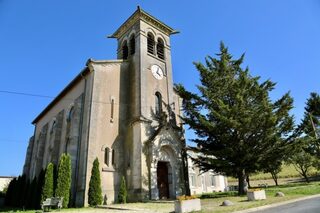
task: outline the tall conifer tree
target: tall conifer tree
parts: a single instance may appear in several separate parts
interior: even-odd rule
[[[90,206],[94,206],[101,205],[102,201],[102,196],[101,181],[99,167],[99,163],[98,158],[96,158],[93,163],[92,171],[91,172],[91,176],[89,184],[88,198],[88,202]]]
[[[42,189],[41,200],[42,201],[46,200],[46,198],[50,198],[54,196],[54,165],[51,163],[49,163],[46,169],[45,173],[45,177],[44,184]]]
[[[69,154],[62,154],[60,158],[59,164],[58,167],[57,189],[56,190],[56,197],[63,197],[63,208],[67,208],[69,203],[70,192],[71,184],[71,159]]]
[[[120,188],[118,196],[118,203],[126,203],[127,201],[127,193],[126,184],[125,177],[123,176],[121,181]]]
[[[241,66],[244,58],[243,54],[239,59],[234,60],[222,42],[220,48],[220,52],[216,58],[208,56],[205,64],[199,63],[194,63],[200,74],[200,80],[201,84],[197,86],[199,94],[188,91],[181,85],[176,85],[176,89],[178,93],[183,99],[184,116],[183,120],[195,133],[197,138],[192,141],[198,145],[192,149],[200,155],[192,160],[204,171],[213,171],[217,173],[238,178],[239,186],[239,194],[244,194],[246,189],[246,175],[257,171],[262,171],[262,163],[277,151],[285,149],[288,137],[293,127],[293,117],[288,114],[292,107],[293,101],[288,92],[278,100],[273,103],[269,97],[269,92],[274,89],[275,84],[269,80],[261,82],[259,77],[254,77],[250,75],[248,68],[244,69]]]

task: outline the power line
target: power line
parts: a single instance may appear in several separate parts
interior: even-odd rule
[[[45,95],[33,94],[29,93],[17,92],[4,90],[0,90],[0,93],[12,94],[17,95],[30,96],[34,97],[49,98],[53,99],[55,97]]]
[[[0,90],[0,93],[8,94],[13,95],[19,95],[24,96],[35,97],[44,98],[55,99],[56,97],[51,96],[47,95],[43,95],[31,93],[20,92],[5,90]],[[100,101],[93,100],[90,102],[100,104],[107,104],[122,105],[132,105],[129,103],[118,103],[112,102],[114,103],[102,101]],[[75,100],[76,99],[66,98],[62,98],[61,101],[69,101],[74,102]],[[151,105],[141,105],[142,108],[151,107],[153,106]],[[87,101],[85,102],[89,102],[91,101]]]

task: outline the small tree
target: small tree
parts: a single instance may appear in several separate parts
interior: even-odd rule
[[[122,177],[120,188],[118,196],[118,203],[126,203],[127,199],[127,195],[126,182],[124,177]]]
[[[54,165],[51,163],[49,163],[46,169],[45,176],[44,184],[42,189],[41,200],[42,201],[43,201],[47,198],[53,197],[54,195],[54,178],[53,180]]]
[[[15,190],[17,179],[15,178],[11,180],[8,186],[7,193],[6,191],[5,204],[7,206],[13,206],[13,204],[14,192]]]
[[[39,174],[37,179],[37,183],[36,188],[34,192],[34,206],[35,204],[34,208],[37,209],[41,209],[41,197],[42,189],[44,184],[45,178],[45,171],[46,170],[42,169]]]
[[[63,208],[67,208],[69,203],[70,192],[71,184],[71,159],[69,154],[62,154],[60,158],[59,164],[58,167],[58,174],[57,183],[56,196],[59,197],[63,197]]]
[[[35,197],[37,185],[37,179],[38,178],[34,177],[30,184],[30,186],[27,194],[26,203],[27,205],[25,206],[29,209],[35,209]]]
[[[300,139],[296,139],[296,143],[294,152],[292,154],[288,159],[288,163],[289,163],[293,164],[297,172],[305,179],[308,184],[309,182],[309,177],[308,177],[310,169],[311,169],[314,163],[314,156],[310,154],[307,150],[308,143],[306,138],[298,138]]]
[[[93,163],[92,171],[91,172],[91,176],[89,184],[88,198],[88,202],[90,206],[96,206],[101,204],[102,202],[102,198],[101,181],[99,167],[99,163],[98,158],[96,158]]]

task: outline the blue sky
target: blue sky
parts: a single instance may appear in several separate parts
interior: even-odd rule
[[[161,1],[113,0],[57,0],[53,1],[35,0],[0,0],[0,91],[10,91],[51,96],[56,96],[83,68],[88,58],[101,59],[116,59],[116,40],[105,38],[114,32],[136,9],[137,5],[181,33],[171,36],[172,57],[174,81],[185,85],[188,89],[193,90],[198,82],[198,74],[191,62],[204,60],[204,56],[217,54],[219,47],[219,42],[223,41],[233,55],[238,58],[244,51],[246,55],[244,66],[249,66],[252,75],[259,75],[263,80],[270,79],[278,84],[271,94],[272,99],[276,99],[289,90],[295,101],[293,113],[297,122],[301,119],[305,101],[313,90],[319,93],[320,65],[320,0],[266,0],[252,1],[205,0],[191,1],[165,0]],[[0,175],[20,175],[23,166],[28,139],[33,133],[34,129],[31,122],[52,99],[8,94],[0,92]]]

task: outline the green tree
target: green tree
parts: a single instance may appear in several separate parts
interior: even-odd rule
[[[192,141],[198,145],[191,150],[201,153],[192,161],[203,171],[214,171],[214,172],[238,178],[239,188],[238,194],[244,194],[246,190],[246,175],[254,173],[258,171],[262,171],[262,166],[265,159],[270,159],[269,155],[273,155],[275,150],[285,149],[291,131],[293,127],[293,117],[288,114],[292,107],[293,101],[288,92],[278,100],[274,102],[269,99],[269,94],[274,88],[276,84],[268,80],[260,83],[260,77],[252,77],[249,73],[249,68],[244,69],[240,68],[244,58],[244,54],[238,60],[233,60],[226,47],[221,43],[220,49],[221,53],[217,54],[218,58],[207,56],[205,65],[201,63],[194,63],[200,74],[200,79],[201,85],[197,86],[200,94],[188,91],[181,85],[176,85],[176,89],[178,93],[183,99],[184,121],[195,133],[197,138]]]
[[[11,180],[8,186],[7,193],[6,191],[5,204],[7,206],[13,206],[14,200],[13,202],[14,197],[14,193],[16,185],[17,179],[15,178]]]
[[[59,197],[63,197],[63,208],[67,208],[69,203],[70,192],[71,184],[71,159],[69,154],[62,154],[59,161],[58,170],[57,186],[56,191],[56,196]]]
[[[46,170],[42,169],[39,174],[36,180],[37,180],[37,183],[36,188],[34,192],[34,206],[35,204],[34,208],[37,209],[41,209],[41,196],[42,190],[45,180],[45,171]]]
[[[26,203],[27,205],[25,206],[29,209],[34,209],[36,208],[35,199],[36,195],[35,197],[37,185],[37,179],[35,176],[34,179],[31,181],[29,189],[27,193]]]
[[[92,171],[91,172],[91,176],[89,184],[88,197],[88,202],[90,206],[96,206],[101,204],[103,199],[102,195],[101,182],[100,172],[99,167],[99,163],[98,158],[96,158],[93,163]]]
[[[313,165],[315,160],[313,155],[312,155],[307,151],[305,150],[308,150],[309,143],[305,136],[304,138],[298,138],[293,151],[291,156],[288,158],[287,163],[289,163],[293,164],[297,172],[305,179],[308,184],[309,182],[309,172]]]
[[[45,173],[45,178],[43,188],[42,187],[41,201],[44,201],[46,198],[50,198],[54,196],[54,165],[51,163],[50,162],[47,166]]]
[[[304,116],[301,122],[297,128],[296,130],[298,139],[299,138],[303,138],[304,147],[305,151],[309,152],[312,156],[318,157],[314,159],[316,160],[320,158],[320,102],[320,97],[318,93],[312,92],[307,100],[305,108]],[[301,140],[296,141],[301,143]]]
[[[118,196],[118,203],[126,203],[127,201],[127,195],[126,182],[124,176],[123,176],[121,181],[120,188]]]

